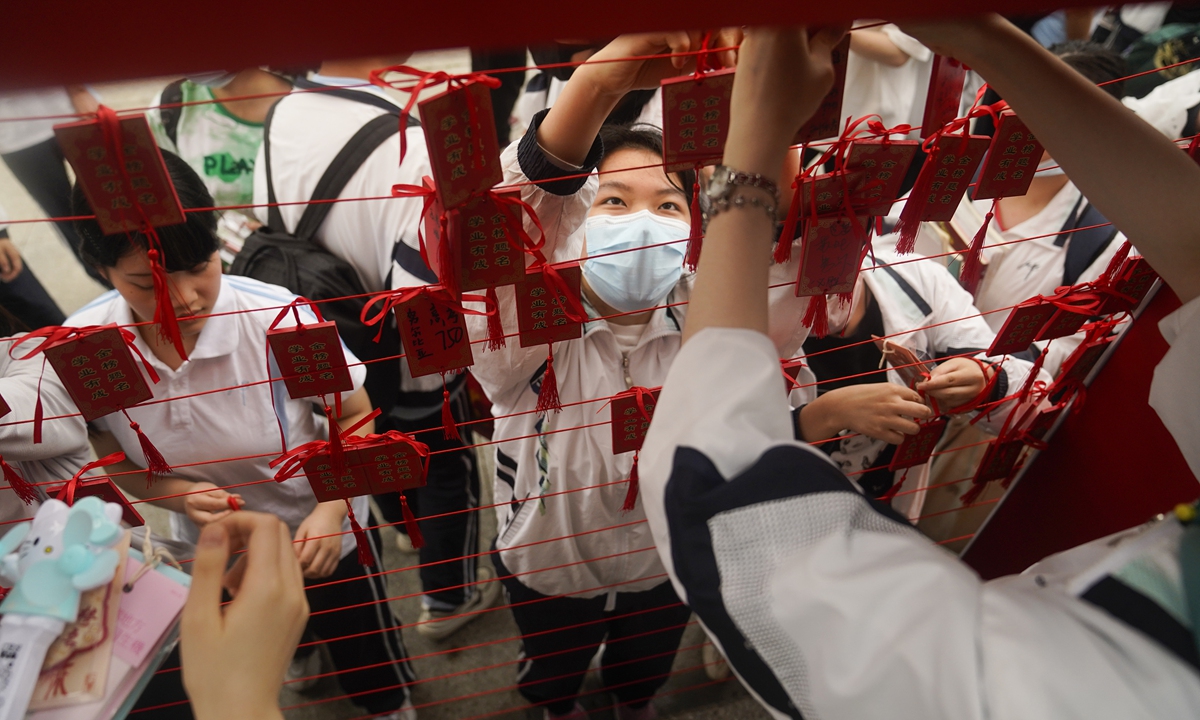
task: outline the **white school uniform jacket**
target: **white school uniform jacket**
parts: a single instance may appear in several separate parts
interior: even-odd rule
[[[869,256],[864,262],[861,278],[878,303],[883,321],[884,334],[893,342],[912,350],[919,358],[931,360],[968,353],[997,365],[998,377],[989,401],[998,400],[1018,391],[1027,381],[1032,363],[1010,356],[988,357],[985,351],[994,341],[994,334],[972,303],[971,295],[964,290],[944,266],[933,261],[899,262],[901,258],[889,252],[878,252],[874,263]],[[929,468],[927,464],[896,473],[896,482],[905,479],[894,505],[899,512],[914,520],[920,515],[924,499],[924,492],[907,493],[927,487]],[[1015,408],[1015,402],[1007,402],[988,410],[978,422],[986,430],[998,435],[1007,415]],[[895,370],[889,370],[888,381],[903,385]],[[885,443],[865,438],[866,442],[879,444],[881,450]],[[1043,372],[1041,379],[1048,383],[1053,379]]]
[[[497,545],[504,563],[525,585],[542,594],[587,597],[646,590],[663,582],[663,570],[644,519],[640,500],[632,512],[621,513],[634,453],[613,455],[607,398],[628,389],[626,375],[633,385],[654,388],[663,382],[679,348],[686,305],[655,310],[636,348],[623,356],[607,323],[598,319],[585,324],[583,338],[554,344],[554,366],[563,409],[560,413],[534,414],[548,350],[545,345],[522,349],[516,337],[510,337],[504,349],[492,352],[477,349],[472,370],[494,404],[496,451],[495,499],[498,521]],[[523,199],[533,207],[547,233],[545,252],[552,262],[579,258],[582,249],[584,222],[598,185],[595,173],[590,178],[523,187]],[[552,169],[533,139],[543,114],[538,116],[525,138],[506,149],[502,156],[506,185],[574,173]],[[805,298],[794,298],[791,286],[772,290],[773,334],[786,358],[794,355],[808,333],[800,322],[807,304]],[[504,329],[513,333],[518,328],[512,286],[497,288]],[[792,263],[775,269],[773,283],[794,280],[799,250],[794,248]],[[687,301],[691,279],[685,277],[668,297],[667,304]],[[467,315],[472,338],[486,335],[486,319]],[[599,163],[601,151],[598,139],[584,167],[592,169]],[[569,494],[541,496],[575,490]],[[777,356],[776,371],[782,375]]]
[[[0,454],[24,479],[33,484],[68,480],[91,459],[85,422],[53,369],[44,365],[40,355],[27,360],[17,360],[10,356],[11,341],[0,344],[0,395],[12,410],[0,420]],[[11,490],[0,490],[0,522],[32,517],[39,505],[26,506]],[[41,443],[33,442],[34,425],[32,420],[39,395],[39,378],[44,418]],[[34,349],[37,341],[32,340],[16,348],[18,357]],[[49,490],[41,486],[39,494],[44,496]]]
[[[771,341],[750,330],[709,328],[694,336],[673,364],[642,453],[641,482],[646,513],[660,555],[679,595],[695,612],[743,682],[775,718],[838,720],[1061,720],[1073,718],[1193,719],[1200,704],[1200,673],[1192,631],[1176,618],[1169,596],[1161,604],[1138,590],[1134,574],[1166,580],[1157,587],[1178,590],[1178,526],[1172,518],[1092,543],[1045,560],[1023,574],[983,583],[971,570],[880,505],[867,501],[821,452],[794,440]],[[1178,391],[1185,400],[1159,411],[1165,422],[1195,461],[1200,335],[1200,301],[1194,301],[1162,323],[1174,345],[1158,369],[1151,395],[1168,401]],[[1140,601],[1131,615],[1113,597]],[[1168,629],[1164,634],[1149,630],[1151,623]]]
[[[159,375],[160,383],[150,385],[156,400],[127,410],[172,467],[172,474],[190,481],[208,481],[220,487],[269,480],[228,490],[242,496],[246,509],[274,514],[286,523],[293,534],[316,506],[316,499],[302,471],[283,483],[275,483],[270,461],[281,454],[283,443],[289,449],[310,441],[328,439],[328,424],[311,399],[290,399],[281,379],[268,384],[266,331],[281,309],[297,297],[284,288],[243,277],[224,275],[215,305],[188,360],[174,371],[157,359],[135,330],[135,344]],[[116,291],[109,291],[70,317],[67,326],[130,324],[133,320],[130,308]],[[143,468],[147,465],[136,436],[121,412],[94,421],[100,430],[112,433],[129,459]],[[173,538],[190,544],[198,540],[199,530],[182,514],[170,513]],[[355,390],[361,387],[366,375],[364,366],[343,346]],[[356,549],[348,518],[343,522],[342,557]],[[351,500],[357,519],[365,525],[369,514],[366,496]],[[317,321],[306,306],[299,311],[305,324]],[[295,319],[290,313],[277,327],[295,327]],[[272,362],[271,377],[279,377],[279,370]]]

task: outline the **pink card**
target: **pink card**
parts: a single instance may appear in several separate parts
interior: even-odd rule
[[[808,296],[851,292],[854,287],[862,261],[868,218],[857,218],[858,228],[843,214],[831,217],[811,218],[807,221],[802,247],[802,258],[797,281],[796,296]]]
[[[888,469],[893,472],[902,469],[908,468],[928,461],[937,443],[943,435],[948,422],[946,418],[935,418],[925,423],[921,423],[919,433],[907,437],[896,449]]]
[[[922,204],[920,221],[947,221],[952,219],[990,143],[990,139],[985,136],[942,135],[935,140],[934,147],[920,173],[907,203],[916,202]]]
[[[0,418],[1,418],[7,415],[11,412],[11,408],[7,402],[3,397],[0,397]]]
[[[181,611],[188,595],[187,589],[160,572],[152,571],[145,573],[134,583],[130,592],[122,593],[118,616],[113,654],[118,658],[134,667],[139,666],[156,646]],[[126,562],[124,580],[127,584],[144,564],[131,556]]]
[[[611,403],[611,437],[614,454],[640,450],[651,422],[659,394],[659,390],[649,391],[644,388],[635,388],[615,396]],[[640,407],[638,401],[639,393],[642,401]]]
[[[516,299],[520,340],[520,346],[524,348],[579,338],[583,335],[583,324],[572,319],[566,312],[572,304],[569,298],[560,290],[557,294],[547,283],[542,269],[536,268],[528,271],[524,280],[516,285]],[[581,295],[581,270],[579,265],[572,265],[557,268],[557,272],[564,282],[566,289],[577,302]]]
[[[1028,348],[1049,321],[1057,308],[1050,304],[1036,299],[1031,303],[1018,305],[1014,308],[1002,327],[997,333],[992,345],[987,352],[988,357],[1021,352]]]
[[[114,325],[59,342],[43,350],[46,357],[83,416],[88,422],[152,398],[153,394],[119,329]]]
[[[493,187],[502,180],[503,174],[499,160],[500,149],[494,124],[490,91],[487,86],[479,82],[470,82],[462,87],[453,88],[419,103],[432,171],[441,201],[447,209],[461,206],[471,197]]]

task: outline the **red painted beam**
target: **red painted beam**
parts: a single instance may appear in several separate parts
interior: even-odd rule
[[[0,88],[32,87],[71,82],[97,82],[262,65],[288,66],[335,58],[359,57],[452,47],[518,47],[555,38],[610,37],[621,33],[693,27],[791,23],[824,24],[874,17],[943,17],[996,10],[1011,16],[1044,12],[1060,7],[1095,5],[1094,0],[978,0],[966,4],[958,0],[862,0],[840,3],[788,0],[728,1],[724,0],[606,0],[600,4],[552,0],[521,0],[515,3],[462,0],[454,4],[352,0],[330,3],[230,0],[209,0],[203,3],[156,0],[14,0],[3,7],[4,43],[0,56]]]

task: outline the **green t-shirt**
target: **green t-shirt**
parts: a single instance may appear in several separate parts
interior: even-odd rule
[[[157,108],[148,114],[151,127],[160,146],[182,157],[203,179],[217,206],[248,204],[253,202],[253,182],[255,161],[263,136],[263,124],[248,122],[234,117],[220,103],[212,102],[214,97],[210,89],[185,80],[181,86],[183,102],[207,101],[202,104],[182,106],[176,131],[176,143],[167,137]],[[161,103],[161,94],[155,104]]]

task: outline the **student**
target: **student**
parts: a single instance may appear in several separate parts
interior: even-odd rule
[[[147,116],[159,146],[180,156],[202,177],[217,206],[249,205],[254,202],[254,170],[256,157],[262,141],[262,128],[268,111],[280,97],[291,90],[291,82],[270,71],[249,67],[236,73],[218,72],[190,76],[167,85],[155,100]],[[222,212],[219,229],[223,241],[222,258],[227,265],[241,247],[243,239],[259,224],[249,209]]]
[[[1126,240],[1079,190],[1047,150],[1026,195],[1000,198],[990,227],[988,245],[983,251],[984,275],[975,296],[975,303],[994,332],[999,330],[1009,315],[1006,309],[1037,295],[1052,294],[1057,287],[1096,280]],[[1116,80],[1128,73],[1123,58],[1092,43],[1072,42],[1053,49],[1066,63],[1095,84]],[[977,232],[994,201],[964,199],[956,220],[962,218],[961,229],[967,241]],[[1044,367],[1054,376],[1082,338],[1077,336],[1052,342]],[[1102,86],[1107,93],[1118,100],[1122,95],[1122,81]],[[1071,233],[1066,231],[1098,225],[1103,227]],[[1045,349],[1045,343],[1039,343],[1038,350]]]
[[[414,434],[431,448],[427,485],[407,494],[418,516],[437,516],[419,521],[426,543],[420,550],[420,575],[424,594],[416,632],[433,639],[444,639],[475,619],[498,598],[499,588],[491,568],[478,563],[478,529],[479,477],[473,453],[465,449],[463,441],[445,439],[441,431],[421,432],[441,427],[442,381],[438,375],[413,379],[405,363],[399,361],[401,378],[393,409],[377,422],[381,430],[395,429]],[[306,205],[285,203],[310,200],[322,174],[351,137],[365,125],[386,113],[398,114],[401,108],[381,88],[368,84],[371,70],[403,63],[407,56],[328,61],[309,79],[297,79],[298,91],[277,102],[265,142],[269,146],[271,179],[284,225],[279,231],[294,230]],[[316,235],[316,240],[331,253],[352,265],[368,293],[437,281],[418,253],[422,203],[421,198],[335,203]],[[341,197],[358,198],[385,195],[394,184],[420,185],[431,172],[423,131],[414,119],[405,130],[408,152],[399,163],[400,136],[389,138],[371,154],[342,190]],[[465,374],[449,378],[452,411],[457,422],[469,421]],[[396,493],[375,497],[388,523],[401,525],[404,517]],[[264,150],[260,150],[255,179],[255,203],[266,203],[268,196]],[[402,532],[397,541],[403,551],[413,549]],[[268,221],[266,208],[257,209],[259,220]]]
[[[583,303],[588,315],[581,338],[553,344],[553,358],[562,412],[534,413],[546,371],[547,347],[522,348],[514,338],[498,351],[476,353],[473,372],[495,405],[496,472],[494,490],[499,530],[494,561],[524,637],[519,691],[544,709],[544,718],[585,718],[576,697],[588,665],[602,643],[601,675],[618,700],[617,717],[626,720],[655,717],[651,697],[666,680],[687,618],[650,547],[640,502],[624,513],[633,454],[613,455],[609,425],[587,428],[608,417],[600,403],[571,404],[610,397],[636,386],[658,387],[677,353],[692,278],[683,268],[690,223],[691,173],[664,174],[660,133],[637,128],[601,127],[615,104],[633,88],[657,86],[661,79],[684,73],[683,58],[587,64],[578,68],[553,107],[536,115],[527,134],[503,152],[504,185],[518,184],[546,230],[544,252],[551,263],[582,259]],[[699,46],[699,33],[619,37],[594,56],[598,60],[685,51]],[[783,286],[773,295],[779,353],[791,358],[808,332],[800,323],[808,302]],[[497,288],[503,326],[510,331],[518,327],[513,287]],[[774,270],[783,285],[795,277],[798,259]],[[467,315],[472,337],[484,337],[486,319]],[[782,160],[771,176],[779,178]]]
[[[171,527],[175,537],[195,544],[202,526],[231,514],[231,506],[274,513],[288,525],[306,580],[324,585],[307,591],[310,604],[318,610],[340,610],[315,616],[309,627],[326,641],[342,686],[366,711],[404,720],[415,718],[406,685],[413,680],[395,617],[391,614],[383,579],[359,565],[345,501],[318,502],[303,475],[277,484],[269,462],[281,452],[280,435],[289,450],[309,441],[324,440],[331,431],[311,399],[291,400],[281,382],[268,386],[266,331],[280,310],[296,298],[282,288],[220,273],[214,212],[188,212],[185,224],[158,228],[188,360],[182,361],[171,343],[159,340],[155,327],[145,321],[154,315],[154,293],[145,252],[147,240],[141,234],[104,236],[94,220],[77,221],[84,255],[116,288],[68,318],[68,325],[136,324],[135,344],[161,377],[153,388],[156,398],[168,400],[128,409],[129,416],[141,426],[175,469],[148,488],[143,475],[121,475],[117,482],[128,492],[171,511]],[[139,442],[122,414],[96,420],[93,444],[99,456],[120,450],[129,458],[119,469],[147,467]],[[184,209],[212,207],[212,199],[198,175],[176,155],[163,153]],[[372,412],[362,385],[365,371],[350,352],[343,347],[356,390],[343,394],[338,427],[347,428]],[[365,496],[352,499],[355,517],[364,525],[374,525]],[[74,197],[77,216],[93,214],[78,186]],[[378,562],[378,533],[371,531],[367,539]],[[316,322],[307,309],[301,311],[304,321]],[[295,324],[289,316],[280,327]],[[371,432],[370,422],[359,432]]]
[[[993,343],[994,334],[971,304],[971,298],[944,266],[930,261],[901,263],[899,256],[881,251],[863,262],[850,311],[829,312],[841,319],[824,338],[809,337],[803,345],[809,374],[815,375],[817,399],[795,410],[797,439],[815,443],[873,499],[888,495],[896,482],[901,484],[892,506],[914,522],[921,514],[929,479],[929,463],[893,472],[888,470],[898,444],[918,431],[917,421],[934,416],[921,391],[944,414],[974,413],[988,432],[998,433],[1014,403],[994,404],[1025,384],[1031,363],[1015,358],[987,357],[984,351]],[[936,367],[925,381],[910,389],[895,370],[883,367],[888,360],[874,341],[875,337],[885,337]]]
[[[1053,557],[1022,575],[985,582],[888,511],[861,495],[821,453],[794,440],[772,344],[765,338],[767,265],[773,229],[757,212],[728,212],[711,219],[681,352],[666,382],[643,453],[642,480],[649,522],[672,581],[772,717],[953,719],[1099,717],[1192,718],[1200,701],[1195,625],[1200,605],[1183,591],[1181,575],[1193,584],[1195,564],[1182,564],[1181,535],[1194,549],[1200,527],[1171,515]],[[905,32],[975,68],[1004,95],[1090,198],[1130,234],[1186,305],[1160,325],[1173,346],[1157,369],[1150,400],[1200,476],[1197,302],[1200,292],[1200,218],[1191,199],[1200,191],[1200,171],[1186,155],[1007,22],[994,15],[939,25],[904,25]],[[745,172],[767,172],[782,158],[795,128],[810,116],[832,81],[828,52],[834,38],[799,30],[751,30],[742,51],[724,163]]]
[[[54,371],[43,367],[42,357],[19,360],[25,351],[20,347],[10,354],[10,349],[19,336],[0,343],[0,395],[11,410],[0,421],[0,456],[29,484],[34,485],[39,500],[26,504],[9,488],[0,489],[0,524],[32,517],[50,489],[43,485],[68,480],[91,459],[86,425]],[[40,443],[34,443],[34,415],[39,396],[45,419],[42,424]]]

